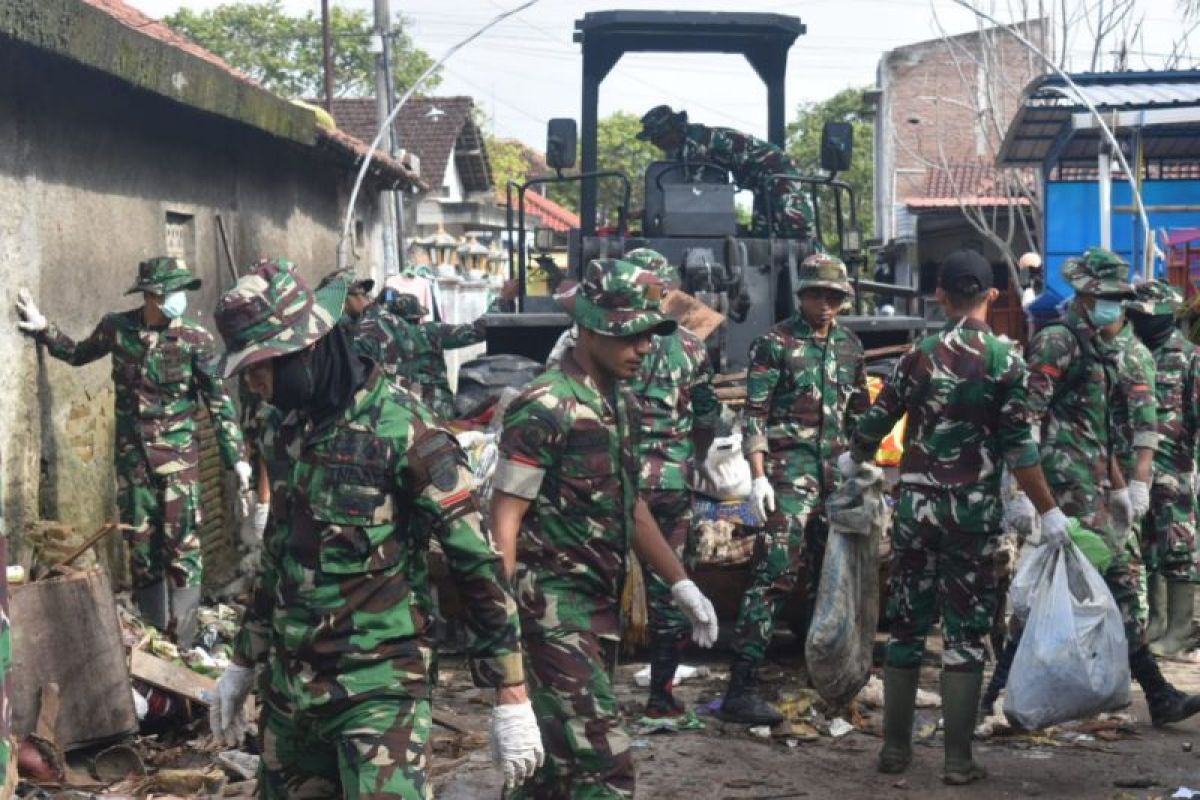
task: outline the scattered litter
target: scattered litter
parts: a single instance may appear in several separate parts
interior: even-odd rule
[[[705,704],[696,707],[697,712],[709,716],[717,716],[721,710],[723,699],[717,698]]]
[[[748,731],[752,736],[765,739],[770,738],[771,734],[771,730],[769,726],[761,725],[759,726],[751,726]]]
[[[652,741],[646,738],[634,738],[630,744],[631,748],[636,749],[648,749],[652,747]]]
[[[872,675],[857,696],[856,701],[870,708],[882,708],[884,704],[884,697],[883,682],[878,676]],[[918,688],[916,703],[916,708],[936,708],[941,706],[941,697],[937,693]]]
[[[216,762],[228,772],[245,780],[253,779],[257,773],[259,765],[260,757],[237,750],[230,750],[218,754]]]
[[[1196,790],[1186,787],[1179,787],[1171,796],[1172,800],[1193,800],[1193,798],[1200,798],[1200,790]]]
[[[699,719],[694,711],[689,709],[683,716],[669,718],[655,718],[644,716],[637,721],[635,732],[641,734],[672,733],[690,730],[702,730],[706,725]]]
[[[96,755],[92,764],[92,775],[98,780],[106,784],[114,783],[132,776],[138,777],[146,775],[146,767],[136,750],[126,745],[119,744],[105,749]]]
[[[674,685],[678,685],[687,680],[698,677],[703,678],[708,676],[708,670],[704,667],[696,667],[682,664],[677,667],[674,677]],[[647,665],[634,674],[634,684],[640,688],[646,688],[649,686],[651,670],[649,665]]]
[[[854,727],[843,718],[837,717],[831,721],[829,728],[830,735],[835,738],[839,738],[853,731]]]

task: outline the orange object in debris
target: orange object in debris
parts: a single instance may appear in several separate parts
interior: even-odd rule
[[[903,453],[903,444],[906,427],[906,414],[896,424],[891,431],[882,441],[876,454],[875,461],[880,466],[896,466],[900,463]],[[874,376],[868,376],[868,382],[869,399],[873,402],[883,387],[883,380]]]

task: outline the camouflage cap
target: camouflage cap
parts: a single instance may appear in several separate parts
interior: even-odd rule
[[[223,294],[216,305],[215,321],[227,348],[221,363],[221,374],[226,377],[264,360],[292,353],[311,345],[332,330],[341,316],[345,300],[347,283],[341,276],[329,281],[319,292],[314,293],[297,273],[292,262],[279,258],[262,260],[230,290]]]
[[[1156,280],[1138,283],[1134,286],[1135,294],[1135,299],[1126,303],[1127,310],[1154,316],[1169,315],[1173,316],[1179,311],[1183,304],[1183,299],[1178,290],[1162,280]]]
[[[346,285],[348,294],[371,294],[375,284],[374,280],[369,278],[357,278],[353,270],[348,268],[343,268],[331,272],[322,277],[316,288],[318,292],[335,280],[340,280]]]
[[[1133,285],[1129,282],[1129,264],[1112,251],[1098,247],[1093,247],[1086,250],[1082,256],[1069,259],[1062,266],[1062,275],[1069,285],[1078,292],[1094,295],[1134,297]]]
[[[665,289],[663,282],[651,271],[633,262],[621,259],[606,258],[591,260],[585,269],[583,279],[579,284],[564,282],[555,298],[579,326],[602,334],[616,336],[628,336],[650,331],[660,335],[667,335],[675,331],[678,324],[661,313],[660,305]]]
[[[408,321],[417,321],[425,317],[429,312],[422,304],[417,296],[406,293],[402,293],[395,296],[389,303],[389,309],[395,314]]]
[[[843,292],[848,296],[853,295],[853,289],[849,281],[847,268],[839,258],[823,253],[818,253],[805,258],[797,270],[796,292],[801,292],[807,289],[824,288]]]
[[[145,260],[139,263],[137,281],[125,294],[148,292],[160,295],[182,290],[191,291],[199,289],[202,283],[187,267],[185,261],[181,258],[161,256]]]
[[[652,272],[661,280],[668,289],[677,289],[681,284],[679,273],[669,262],[666,257],[657,251],[647,248],[637,248],[625,254],[624,259]]]
[[[665,132],[675,129],[680,129],[687,125],[687,111],[674,112],[669,105],[659,105],[649,110],[641,119],[642,130],[635,135],[637,139],[645,141],[652,141]]]

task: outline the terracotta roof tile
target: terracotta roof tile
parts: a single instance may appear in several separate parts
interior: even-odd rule
[[[985,161],[949,164],[944,168],[929,168],[926,172],[926,182],[921,193],[903,198],[905,205],[911,208],[933,208],[958,206],[960,200],[967,205],[982,205],[986,206],[1003,205],[1013,202],[1017,204],[1028,205],[1028,200],[1017,191],[1008,192],[1005,187],[1036,186],[1037,176],[1032,170],[1000,169]]]

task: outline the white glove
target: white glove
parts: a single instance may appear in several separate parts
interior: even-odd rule
[[[1059,508],[1055,507],[1041,516],[1042,541],[1054,548],[1060,548],[1065,546],[1071,541],[1067,530],[1068,522],[1067,517]]]
[[[244,713],[244,705],[253,683],[255,669],[231,663],[224,671],[216,685],[216,695],[211,702],[209,712],[210,729],[214,737],[223,742],[225,746],[234,748],[239,747],[247,729],[247,723]]]
[[[1133,528],[1134,514],[1129,488],[1123,488],[1109,491],[1107,498],[1111,520],[1109,526],[1113,533],[1114,540],[1109,543],[1115,555],[1123,551]]]
[[[838,458],[836,462],[836,467],[843,479],[850,479],[857,473],[861,466],[860,462],[855,460],[849,451],[844,451]]]
[[[671,585],[672,599],[688,618],[692,626],[692,638],[702,648],[711,648],[718,638],[718,619],[712,603],[700,591],[693,581],[686,579]]]
[[[234,471],[237,476],[239,483],[239,494],[241,514],[243,518],[248,517],[251,511],[250,482],[253,473],[253,469],[247,461],[239,460],[234,464]]]
[[[1004,504],[1004,520],[1006,527],[1025,537],[1029,537],[1032,533],[1034,520],[1036,516],[1036,510],[1026,494],[1021,492],[1012,500]]]
[[[18,312],[22,319],[17,325],[20,330],[27,333],[36,333],[46,330],[48,326],[48,322],[45,316],[40,312],[27,289],[21,288],[18,292],[17,306]]]
[[[493,710],[491,720],[491,739],[493,760],[504,772],[506,789],[512,789],[528,780],[544,762],[544,749],[538,725],[530,702],[497,705]]]
[[[1150,486],[1145,482],[1137,480],[1131,480],[1128,485],[1128,492],[1132,507],[1133,515],[1133,519],[1139,519],[1146,514],[1150,506]]]
[[[761,476],[753,479],[751,487],[751,497],[754,509],[760,521],[765,522],[769,514],[776,510],[775,494],[767,476]]]
[[[269,502],[263,503],[255,502],[253,508],[253,514],[243,517],[241,527],[241,537],[244,544],[249,547],[256,547],[261,544],[269,517],[271,507]]]

